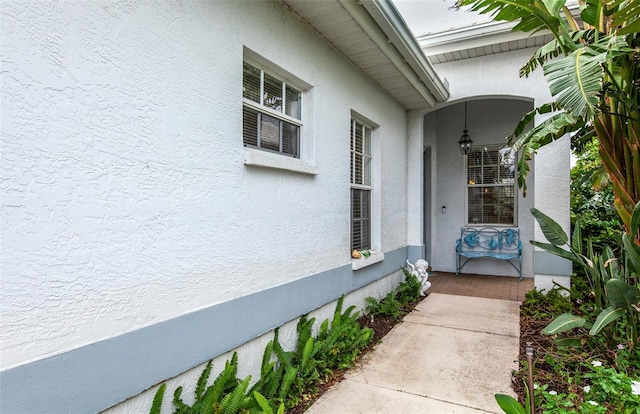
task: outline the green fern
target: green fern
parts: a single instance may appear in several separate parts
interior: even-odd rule
[[[201,374],[197,382],[195,393],[196,400],[201,399],[205,391],[208,379],[211,371],[212,365],[212,361],[210,360]]]
[[[254,398],[262,411],[263,414],[283,414],[285,407],[284,403],[280,403],[278,408],[268,400],[263,395],[256,391],[254,391],[253,394]]]
[[[286,370],[280,390],[278,397],[283,400],[289,395],[289,391],[296,378],[298,372],[298,368],[293,367],[289,370]]]
[[[159,388],[154,396],[153,402],[150,410],[150,414],[160,414],[164,396],[166,389],[166,384],[162,384]]]
[[[181,398],[181,394],[184,387],[180,386],[174,391],[173,399],[172,401],[175,408],[174,414],[185,414],[190,412],[191,408],[191,407],[184,403]]]
[[[234,389],[223,398],[221,404],[222,414],[235,414],[239,413],[242,408],[245,401],[247,389],[252,376],[249,376],[243,380],[236,385]]]

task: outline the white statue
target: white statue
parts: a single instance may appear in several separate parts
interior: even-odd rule
[[[422,259],[418,259],[415,263],[415,265],[410,263],[407,259],[407,264],[411,274],[415,276],[421,284],[422,287],[420,291],[420,295],[424,296],[426,291],[431,287],[431,282],[428,281],[428,271],[427,273],[428,266],[428,262]]]

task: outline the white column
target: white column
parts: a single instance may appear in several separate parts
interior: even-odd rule
[[[570,140],[568,135],[559,140],[540,148],[534,158],[534,188],[528,190],[533,194],[535,188],[535,208],[547,215],[557,222],[570,237],[571,233],[570,210]],[[572,270],[572,262],[537,248],[533,252],[533,263],[535,278],[535,287],[540,290],[550,290],[555,282],[569,289]],[[548,242],[537,223],[535,223],[534,240],[542,242]],[[542,118],[536,119],[537,123],[541,122]]]
[[[424,149],[423,138],[423,111],[417,110],[407,112],[407,233],[408,259],[413,262],[420,258],[424,258],[423,229],[423,153]]]

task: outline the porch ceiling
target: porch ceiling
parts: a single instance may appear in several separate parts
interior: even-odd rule
[[[430,108],[448,98],[448,88],[438,76],[429,62],[423,54],[417,42],[393,5],[389,0],[282,0],[286,5],[330,44],[372,80],[408,110]]]

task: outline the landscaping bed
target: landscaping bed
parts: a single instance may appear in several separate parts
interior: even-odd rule
[[[416,301],[409,302],[403,305],[401,311],[401,316],[396,318],[391,316],[379,315],[372,317],[369,315],[365,315],[358,318],[359,325],[363,328],[371,328],[373,331],[373,339],[365,349],[363,349],[358,358],[354,363],[355,366],[364,356],[376,346],[393,327],[402,322],[403,317],[410,313],[427,296],[422,296]],[[340,382],[344,379],[345,374],[350,368],[337,371],[330,378],[318,385],[315,392],[307,394],[302,402],[294,407],[286,410],[286,414],[302,414],[319,398],[334,385]]]

